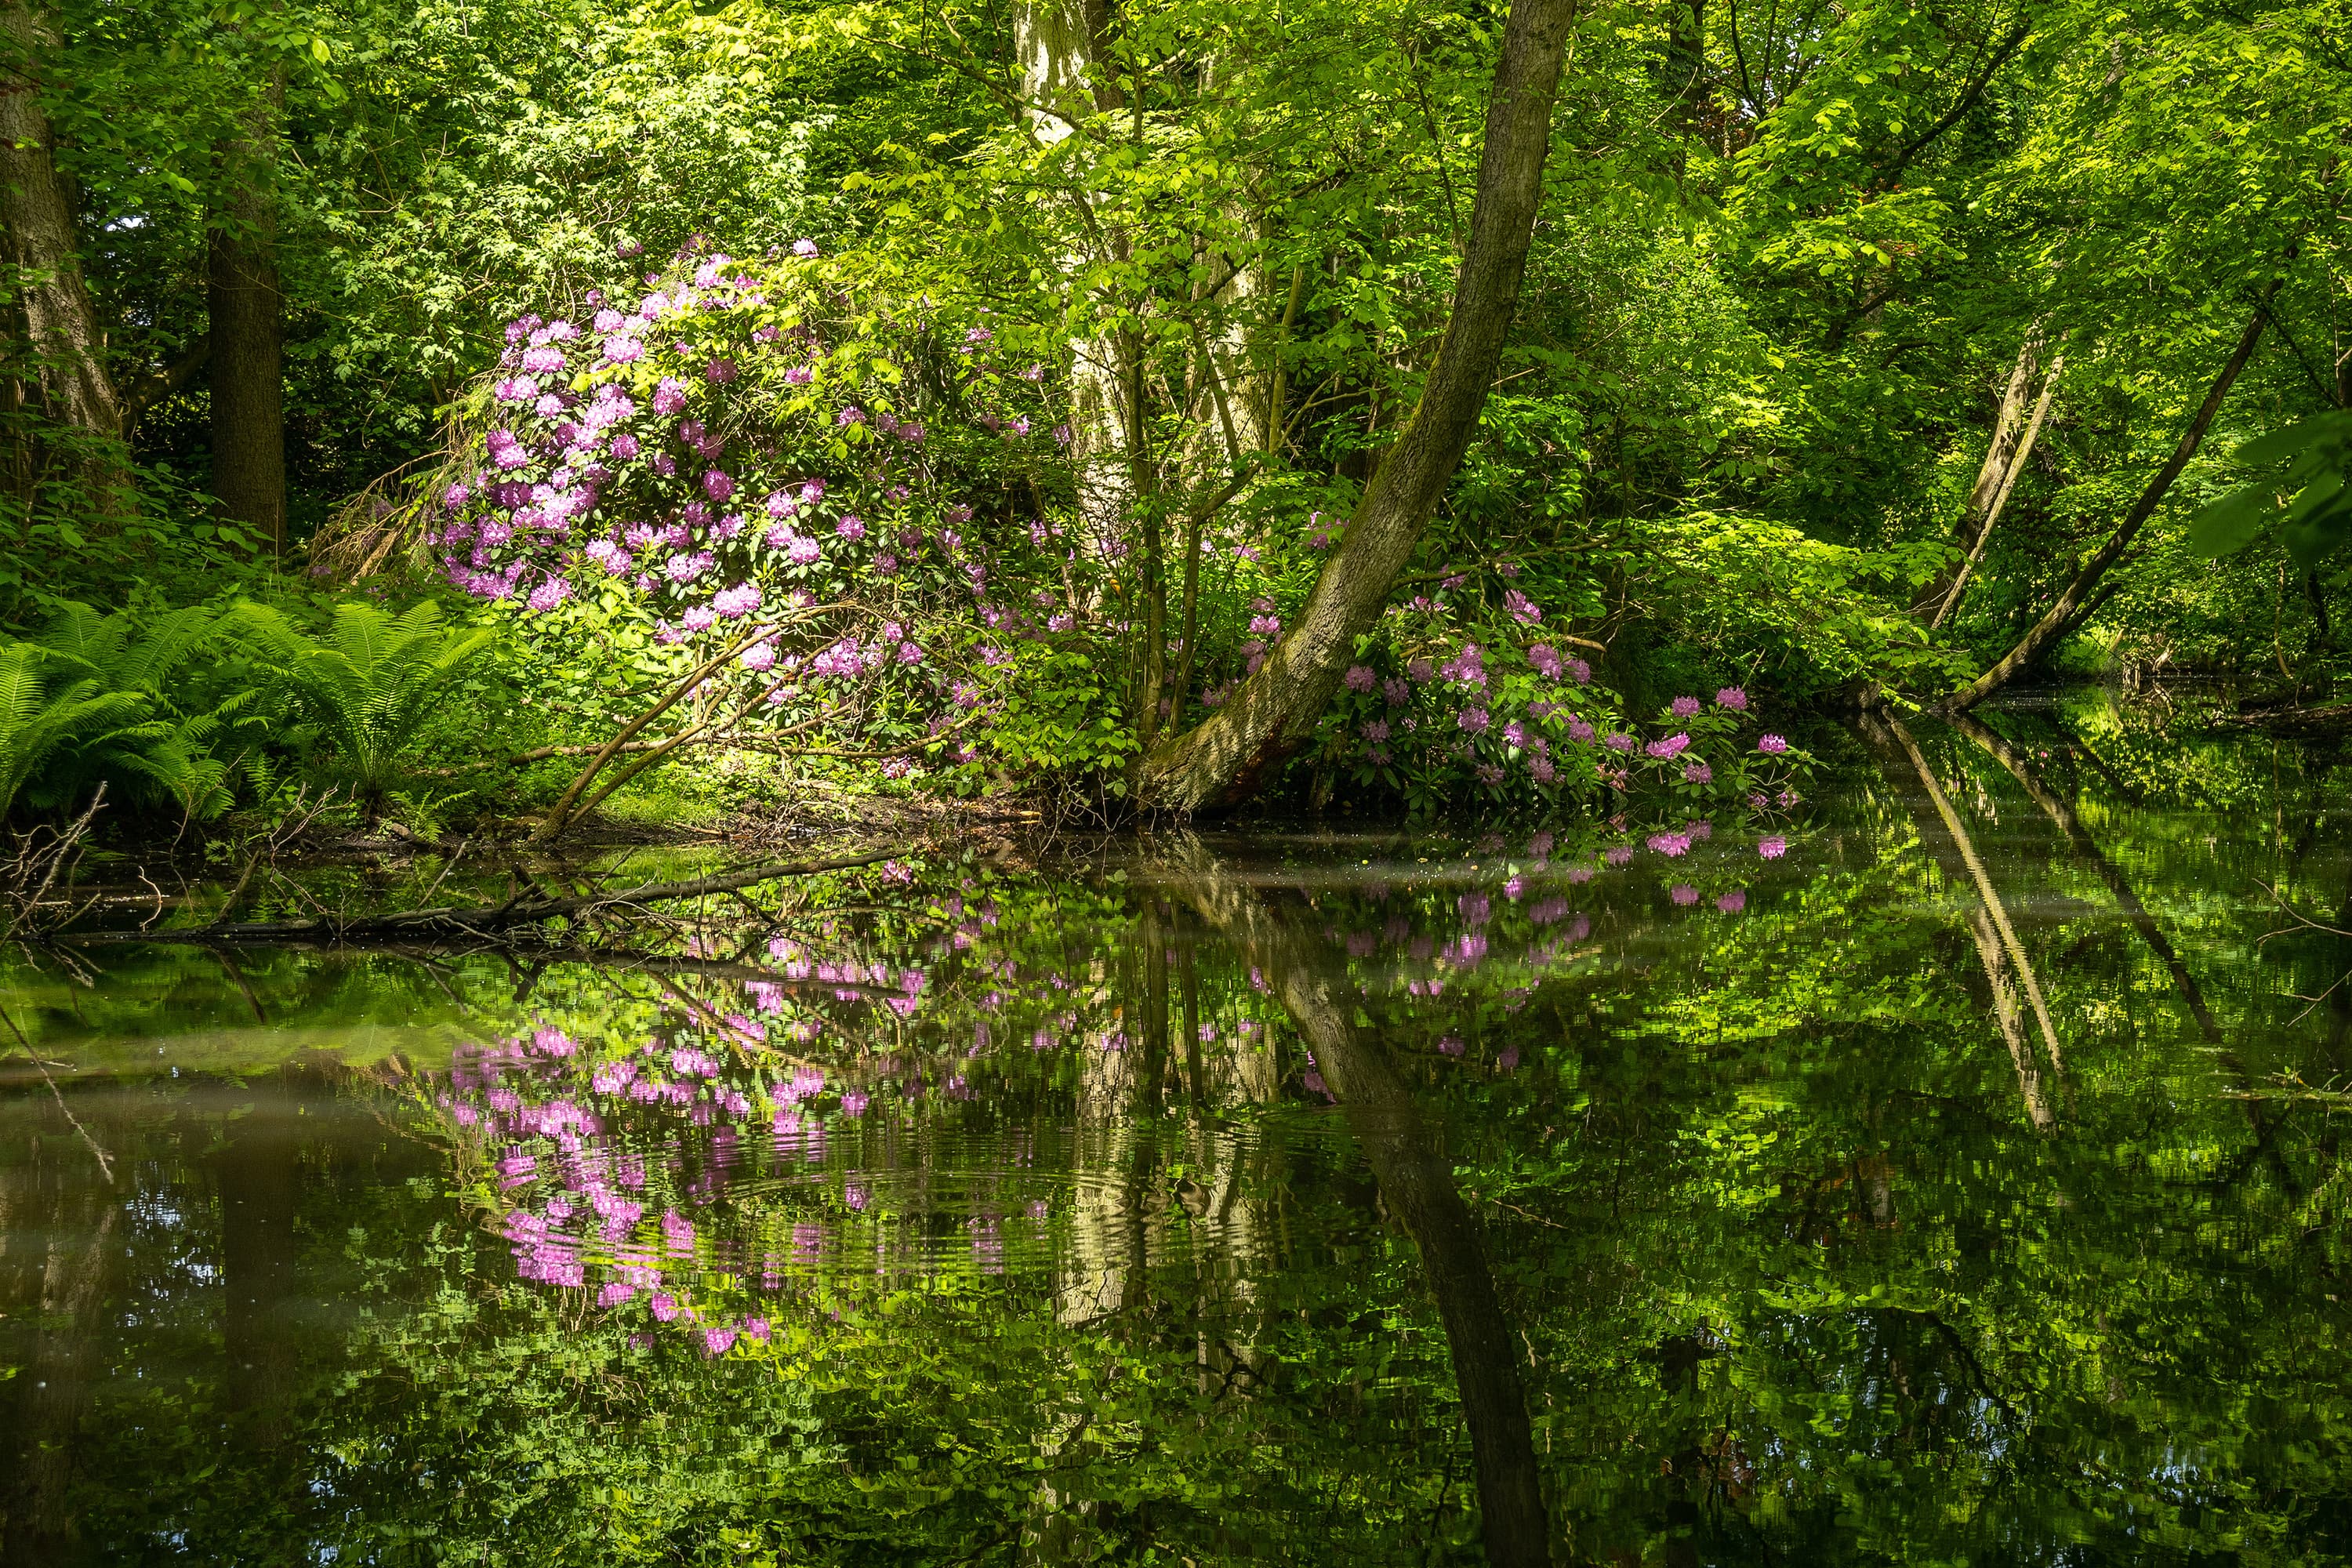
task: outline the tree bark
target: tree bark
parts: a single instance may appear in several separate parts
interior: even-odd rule
[[[2274,280],[2251,316],[2235,346],[2167,460],[2148,484],[2117,529],[2078,571],[2050,608],[2006,655],[1975,681],[1945,698],[1944,708],[1962,711],[1983,700],[2035,661],[2064,635],[2110,568],[2121,558],[2197,450],[2233,384],[2251,358],[2268,322],[2270,303],[2280,285]]]
[[[264,538],[270,554],[283,554],[287,526],[283,398],[282,303],[276,259],[277,210],[272,177],[276,125],[283,102],[282,74],[275,74],[246,119],[245,134],[224,151],[220,164],[226,197],[215,213],[208,240],[208,288],[213,487],[224,517],[252,527]]]
[[[54,20],[35,0],[0,2],[0,47],[6,48],[6,79],[0,81],[0,231],[5,231],[7,261],[20,269],[18,303],[27,346],[39,363],[35,374],[38,402],[48,417],[111,444],[123,431],[123,403],[104,362],[106,341],[80,266],[73,214],[53,158],[53,131],[40,104],[38,70],[60,46]],[[110,480],[120,483],[125,478],[116,461]]]
[[[1577,0],[1515,0],[1507,24],[1488,111],[1472,225],[1449,323],[1418,403],[1399,439],[1373,477],[1297,623],[1258,671],[1213,716],[1150,757],[1139,782],[1141,802],[1150,806],[1187,812],[1246,795],[1265,769],[1307,742],[1355,652],[1355,640],[1377,623],[1396,576],[1410,558],[1475,430],[1517,304],[1539,203],[1550,120]]]

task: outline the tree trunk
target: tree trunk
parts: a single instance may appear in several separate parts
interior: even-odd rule
[[[2106,573],[2122,557],[2200,446],[2232,384],[2252,355],[2269,319],[2270,301],[2280,285],[2274,281],[2252,313],[2232,352],[2168,458],[2110,538],[2084,563],[2048,611],[2001,659],[1971,684],[1948,696],[1943,707],[1964,711],[1998,690],[2042,655],[2065,634]]]
[[[2007,477],[2019,460],[2017,454],[2026,402],[2042,345],[2039,327],[2029,328],[1997,414],[1993,435],[1960,520],[1955,542],[1964,559],[1979,547],[1988,519]],[[1957,591],[1957,577],[1964,569],[1957,563],[1944,570],[1928,584],[1912,608],[1915,616],[1940,617]]]
[[[1576,0],[1515,0],[1507,21],[1489,106],[1472,227],[1447,329],[1418,403],[1401,437],[1374,476],[1296,626],[1258,671],[1214,715],[1150,756],[1141,778],[1140,798],[1150,806],[1188,811],[1246,795],[1265,770],[1307,741],[1355,651],[1356,639],[1373,626],[1475,430],[1517,300],[1540,199],[1552,110]]]
[[[1939,630],[1958,605],[1973,573],[1979,563],[2017,480],[2028,462],[2064,367],[2063,354],[2054,357],[2031,416],[1965,558],[1929,622],[1930,631]]]
[[[221,169],[226,197],[214,215],[208,243],[213,488],[224,517],[248,525],[262,535],[271,554],[282,554],[286,540],[286,513],[281,299],[276,260],[277,210],[271,178],[275,129],[283,99],[282,76],[275,76],[246,120],[246,134],[224,151]]]
[[[105,339],[80,267],[73,214],[54,163],[52,130],[39,101],[38,69],[59,47],[56,26],[45,9],[29,0],[0,0],[0,47],[5,47],[8,79],[0,83],[0,230],[5,233],[6,261],[24,270],[17,283],[26,344],[38,362],[32,377],[37,402],[47,417],[105,443],[119,441],[124,424],[122,401],[104,363]],[[101,461],[111,485],[125,480],[119,458]]]
[[[1040,146],[1055,146],[1072,137],[1077,121],[1119,108],[1124,99],[1112,77],[1097,68],[1099,35],[1108,17],[1103,0],[1026,0],[1013,11],[1014,51],[1022,70],[1022,117]],[[1079,514],[1089,545],[1108,555],[1121,537],[1133,500],[1127,374],[1118,335],[1104,330],[1072,340],[1070,457]],[[1072,279],[1087,270],[1087,257],[1074,253],[1064,259],[1064,277]]]

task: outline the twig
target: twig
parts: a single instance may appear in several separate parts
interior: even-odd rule
[[[100,1163],[102,1173],[109,1184],[112,1184],[110,1159],[70,1110],[47,1069],[47,1064],[40,1058],[13,1017],[4,1010],[0,1010],[0,1021],[5,1021],[42,1076],[68,1122],[89,1148]]]

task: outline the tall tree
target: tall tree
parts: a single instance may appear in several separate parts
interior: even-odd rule
[[[278,212],[274,185],[274,142],[284,103],[284,68],[276,66],[243,119],[241,133],[220,151],[220,195],[207,235],[207,294],[211,350],[211,433],[215,491],[226,517],[250,525],[267,539],[272,553],[282,552],[286,536],[282,303],[277,257]]]
[[[0,87],[0,231],[4,231],[25,342],[37,363],[37,398],[46,416],[91,435],[111,439],[121,434],[125,407],[104,362],[106,335],[93,306],[79,261],[73,208],[54,161],[54,132],[41,101],[40,66],[59,50],[56,20],[37,0],[8,0],[0,5],[0,41],[5,41],[6,79]]]
[[[1306,742],[1355,651],[1356,639],[1373,626],[1475,433],[1519,295],[1541,194],[1551,117],[1577,0],[1515,0],[1507,24],[1488,109],[1471,228],[1446,331],[1412,415],[1371,480],[1296,626],[1235,695],[1206,721],[1151,755],[1142,773],[1140,796],[1151,806],[1192,811],[1245,792],[1265,769]]]

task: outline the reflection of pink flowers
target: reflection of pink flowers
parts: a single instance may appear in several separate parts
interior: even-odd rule
[[[1698,889],[1688,884],[1677,884],[1669,889],[1669,896],[1676,906],[1689,906],[1696,904],[1699,898]]]
[[[1759,839],[1757,847],[1759,855],[1765,859],[1779,859],[1786,854],[1788,847],[1786,837],[1778,834]]]
[[[1716,902],[1718,910],[1727,914],[1734,914],[1743,911],[1746,902],[1745,889],[1735,889],[1720,896]]]

